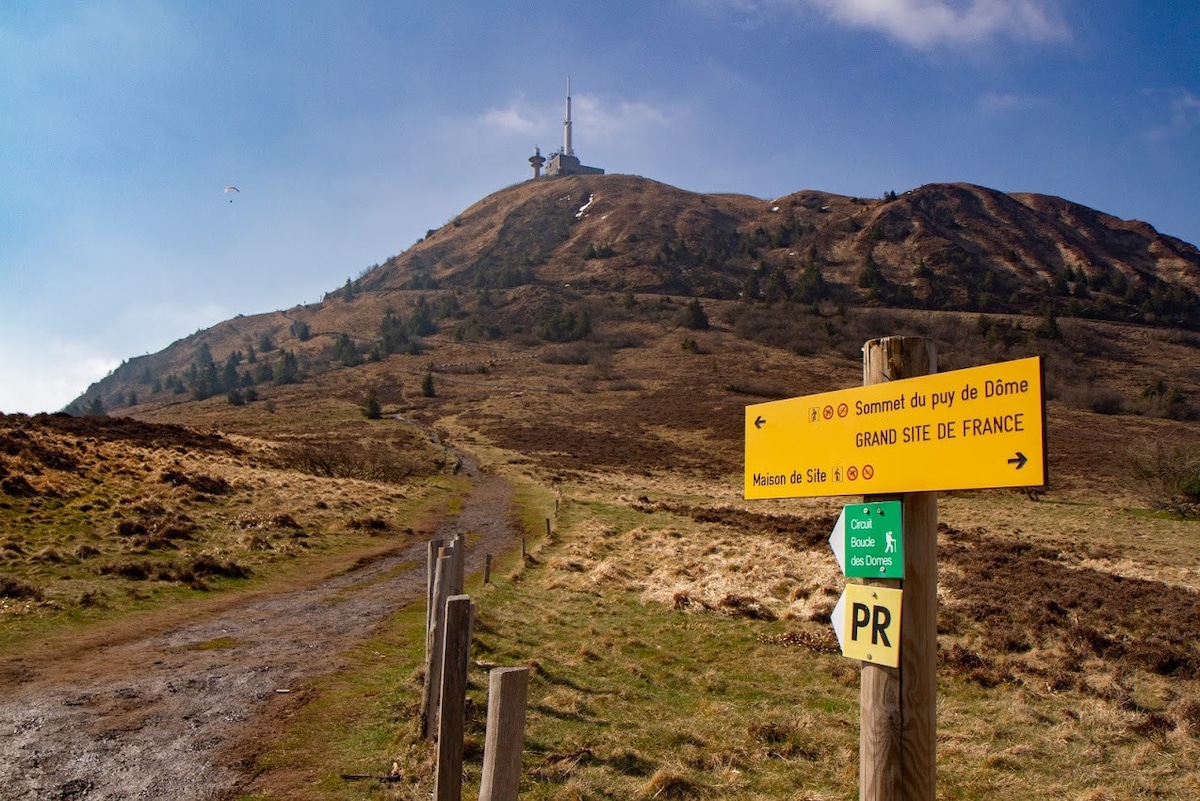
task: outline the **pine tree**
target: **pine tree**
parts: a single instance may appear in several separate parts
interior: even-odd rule
[[[363,415],[368,419],[373,420],[377,420],[382,418],[382,405],[377,396],[376,390],[373,388],[369,390],[360,407]]]
[[[689,304],[684,308],[682,323],[684,327],[693,330],[707,330],[710,325],[709,320],[699,299],[693,298]]]

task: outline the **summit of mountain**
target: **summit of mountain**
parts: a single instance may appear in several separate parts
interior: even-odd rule
[[[361,290],[451,287],[506,287],[532,283],[609,291],[660,292],[704,297],[765,299],[790,287],[806,294],[804,271],[842,289],[844,302],[1019,313],[1035,311],[1042,296],[1056,292],[1076,298],[1075,308],[1063,300],[1063,312],[1153,322],[1200,322],[1187,312],[1200,288],[1200,252],[1189,243],[1161,234],[1146,222],[1126,221],[1060,198],[1027,193],[1008,194],[969,184],[932,184],[881,199],[855,198],[806,189],[771,201],[735,194],[698,194],[636,176],[606,175],[531,181],[493,193],[359,281]]]

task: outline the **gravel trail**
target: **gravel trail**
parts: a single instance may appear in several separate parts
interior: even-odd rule
[[[0,663],[0,797],[5,801],[59,799],[175,799],[183,801],[231,798],[251,779],[237,754],[252,754],[280,717],[307,700],[306,682],[339,668],[343,654],[406,604],[424,598],[426,540],[409,538],[404,545],[305,589],[256,596],[172,628],[123,635],[115,642],[90,642],[52,660],[12,658]],[[434,536],[467,535],[467,573],[481,571],[486,553],[500,554],[517,540],[508,515],[512,491],[501,477],[474,474],[475,485],[460,514],[442,524]]]

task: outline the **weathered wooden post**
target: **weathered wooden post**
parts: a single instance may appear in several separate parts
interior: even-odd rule
[[[452,570],[451,574],[452,578],[448,594],[452,596],[462,594],[464,590],[465,570],[465,538],[461,535],[456,533],[451,544]]]
[[[432,739],[438,727],[438,700],[440,696],[442,669],[444,658],[444,639],[446,599],[450,597],[449,589],[451,566],[451,557],[445,553],[445,549],[441,549],[436,568],[430,627],[427,633],[427,653],[424,690],[422,698],[421,719],[422,736],[426,739]]]
[[[896,668],[862,662],[860,701],[860,801],[934,801],[936,788],[937,536],[937,494],[933,492],[912,492],[895,495],[865,495],[864,500],[900,499],[903,505],[904,581],[867,579],[865,584],[902,588],[900,647],[900,667]],[[936,373],[936,350],[932,342],[919,337],[890,337],[868,341],[864,346],[864,386]]]
[[[440,550],[445,542],[441,539],[433,539],[428,542],[427,547],[427,605],[426,628],[427,637],[426,642],[426,660],[428,660],[430,645],[429,633],[431,628],[434,605],[434,594],[437,563]]]
[[[442,671],[437,750],[437,761],[434,792],[435,801],[461,801],[462,768],[465,722],[465,708],[472,606],[468,595],[456,595],[447,599],[445,610],[444,658]]]
[[[486,585],[490,583],[490,578],[493,558],[491,554],[485,554],[485,566],[483,583]]]
[[[494,668],[489,675],[489,694],[483,770],[479,801],[517,801],[520,781],[526,714],[529,668]]]

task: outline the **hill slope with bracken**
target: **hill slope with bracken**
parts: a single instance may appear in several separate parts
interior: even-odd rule
[[[1200,251],[1185,242],[1160,234],[1146,223],[1125,221],[1059,198],[1030,194],[1007,194],[966,184],[932,184],[878,201],[804,190],[769,202],[738,195],[698,195],[634,176],[591,176],[521,184],[484,199],[363,280],[362,288],[494,287],[536,282],[615,291],[663,292],[719,298],[783,296],[809,302],[828,290],[846,301],[941,309],[1030,312],[1045,298],[1066,313],[1151,322],[1191,322],[1200,281]]]
[[[335,364],[350,364],[418,348],[414,340],[442,329],[469,340],[535,333],[584,293],[626,293],[816,307],[883,307],[978,313],[1077,317],[1193,328],[1200,326],[1200,251],[1141,222],[1125,221],[1056,197],[1005,193],[966,184],[934,184],[882,199],[853,198],[807,190],[769,201],[740,195],[692,193],[639,177],[606,175],[528,181],[489,195],[406,250],[326,296],[325,302],[274,313],[235,318],[173,344],[162,352],[131,360],[72,404],[71,412],[109,410],[187,396],[202,398],[236,389],[252,401],[260,386],[292,382]],[[500,314],[492,302],[502,294],[507,310]]]

